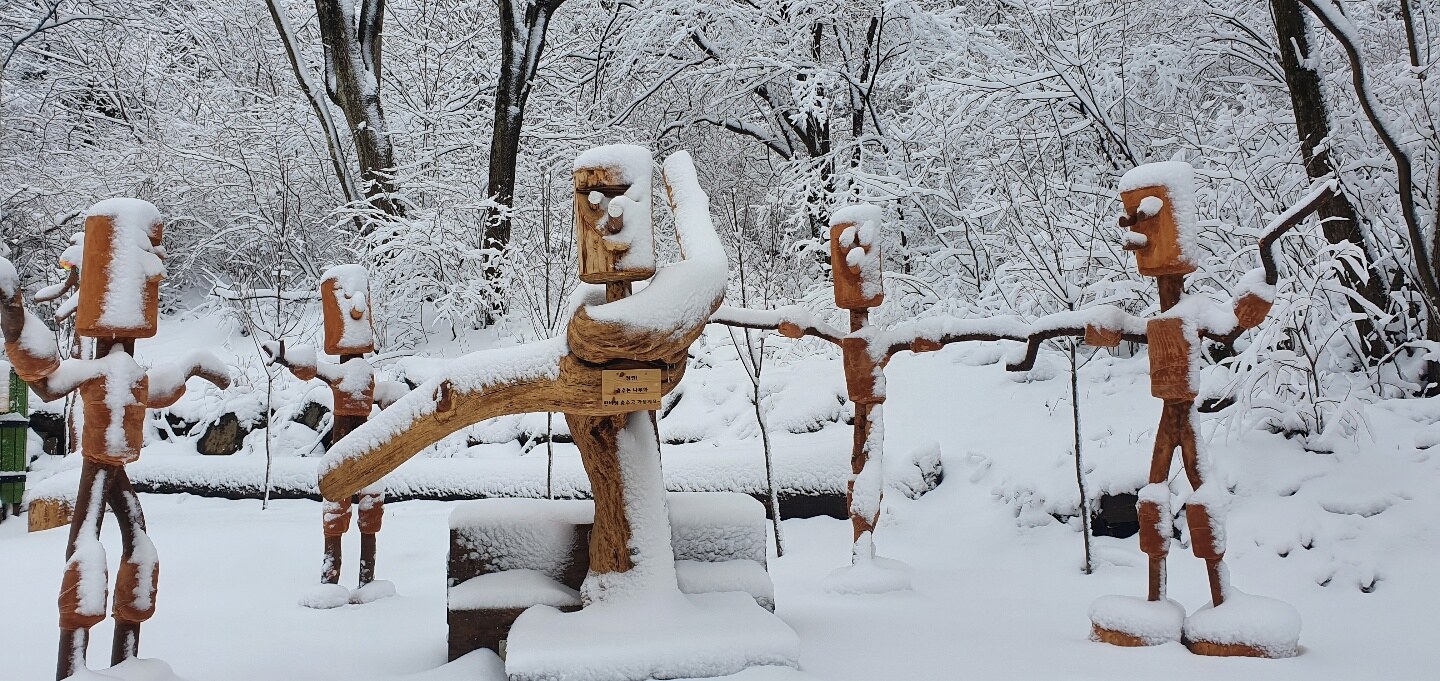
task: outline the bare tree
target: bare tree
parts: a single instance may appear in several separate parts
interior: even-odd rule
[[[544,48],[551,18],[565,0],[498,0],[501,47],[501,62],[494,100],[494,120],[492,132],[486,193],[495,203],[508,208],[513,206],[516,180],[516,168],[526,107]],[[507,209],[491,211],[488,215],[485,245],[502,250],[509,244],[511,235],[511,218]]]
[[[1433,187],[1426,188],[1423,172],[1417,174],[1416,157],[1409,147],[1417,141],[1432,147],[1440,147],[1440,132],[1430,120],[1427,130],[1403,131],[1382,107],[1371,82],[1358,29],[1335,0],[1299,0],[1322,24],[1342,48],[1350,65],[1352,86],[1363,113],[1395,164],[1400,214],[1409,240],[1413,268],[1411,274],[1417,280],[1427,308],[1426,337],[1432,341],[1440,340],[1440,270],[1435,262],[1440,258],[1440,239],[1436,232],[1440,225],[1440,213],[1426,205],[1426,194],[1440,197],[1440,171],[1435,174]],[[1422,98],[1426,90],[1412,13],[1407,0],[1400,0],[1401,15],[1406,31],[1406,43],[1410,66],[1418,76]]]
[[[7,68],[24,44],[48,32],[78,21],[103,21],[107,18],[98,14],[63,14],[60,9],[65,0],[15,0],[13,5],[8,1],[5,8],[0,10],[0,26],[4,31],[3,37],[9,44],[0,60],[0,94],[3,94],[4,75]]]
[[[287,21],[278,0],[267,0],[270,11],[301,89],[325,132],[335,172],[347,199],[354,202],[362,192],[370,207],[384,215],[404,216],[404,207],[395,199],[394,150],[380,95],[382,55],[381,47],[386,0],[362,0],[357,18],[354,3],[341,0],[315,0],[316,14],[324,55],[324,87],[329,100],[344,113],[359,170],[358,183],[340,160],[339,137],[336,124],[319,99],[314,77],[299,58],[298,37]]]
[[[1310,33],[1302,8],[1297,0],[1269,0],[1279,52],[1275,56],[1282,68],[1289,91],[1296,130],[1307,176],[1312,180],[1319,180],[1335,173],[1327,144],[1332,134],[1329,108],[1322,91],[1320,74],[1310,41]],[[1320,206],[1321,227],[1327,240],[1332,244],[1349,243],[1369,253],[1356,210],[1344,192],[1336,192]],[[1386,279],[1375,264],[1378,259],[1372,255],[1369,259],[1369,272],[1359,271],[1348,261],[1343,261],[1342,284],[1358,293],[1377,309],[1388,308]],[[1359,334],[1364,355],[1371,361],[1380,361],[1388,351],[1386,343],[1363,306],[1352,299],[1349,304],[1352,312],[1357,314],[1356,328]]]

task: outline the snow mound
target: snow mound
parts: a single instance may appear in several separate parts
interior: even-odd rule
[[[342,585],[326,583],[313,586],[302,594],[298,602],[300,606],[316,609],[330,609],[350,604],[350,590]]]
[[[1111,631],[1130,635],[1150,646],[1180,640],[1186,610],[1174,600],[1150,601],[1139,597],[1120,595],[1107,595],[1096,599],[1090,607],[1089,614],[1091,621],[1095,626]]]
[[[349,604],[365,604],[395,596],[397,592],[393,582],[386,580],[374,580],[356,589],[350,593]]]
[[[878,594],[911,589],[910,567],[901,561],[880,557],[871,557],[859,560],[852,564],[834,570],[825,577],[822,587],[828,592],[838,594]]]
[[[103,671],[83,669],[67,678],[69,681],[187,681],[176,675],[168,664],[158,659],[132,658]]]
[[[1298,611],[1287,603],[1275,599],[1247,594],[1231,588],[1222,604],[1217,607],[1205,606],[1184,621],[1184,637],[1190,641],[1201,641],[1222,644],[1236,644],[1252,646],[1272,657],[1294,657],[1298,651],[1298,641],[1302,624]]]
[[[483,648],[471,652],[439,667],[416,674],[400,677],[400,681],[506,681],[503,663],[495,651]]]
[[[658,594],[650,597],[596,604],[578,612],[564,613],[546,606],[536,606],[520,614],[509,634],[505,672],[511,681],[562,679],[569,681],[632,681],[661,678],[707,678],[734,674],[752,666],[774,665],[798,668],[799,638],[788,625],[756,604],[749,596],[735,592],[694,595]]]

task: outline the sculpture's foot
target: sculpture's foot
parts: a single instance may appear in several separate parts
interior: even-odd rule
[[[67,677],[67,681],[186,681],[173,672],[169,664],[159,659],[143,658],[131,658],[102,670],[79,669],[72,677]]]
[[[396,595],[396,590],[394,584],[387,580],[375,580],[360,586],[349,594],[349,604],[364,604],[369,603]]]
[[[338,584],[324,583],[312,587],[299,598],[299,605],[310,608],[319,609],[329,609],[339,607],[350,603],[350,590]]]
[[[822,587],[828,592],[842,594],[877,594],[911,589],[910,568],[907,564],[897,560],[877,556],[857,559],[853,564],[834,570],[825,577]]]
[[[647,681],[651,679],[705,678],[729,676],[755,666],[799,667],[799,637],[786,623],[760,606],[747,594],[736,592],[683,595],[675,593],[646,594],[640,598],[589,605],[577,612],[562,612],[550,606],[534,606],[524,611],[509,630],[504,670],[511,681],[538,681],[546,679],[588,679],[592,681]]]
[[[1092,624],[1092,640],[1120,646],[1133,647],[1157,645],[1181,639],[1185,616],[1184,607],[1172,600],[1150,601],[1139,597],[1113,595],[1100,597],[1091,605],[1089,613]]]
[[[1232,588],[1219,607],[1205,606],[1185,620],[1183,638],[1185,645],[1195,654],[1218,656],[1240,656],[1274,658],[1292,657],[1298,653],[1298,639],[1301,628],[1301,618],[1293,607],[1279,600],[1246,594]]]

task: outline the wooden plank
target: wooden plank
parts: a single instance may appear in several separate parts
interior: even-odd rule
[[[56,499],[41,498],[30,502],[28,510],[28,532],[36,532],[69,525],[71,520],[72,508],[68,502]]]

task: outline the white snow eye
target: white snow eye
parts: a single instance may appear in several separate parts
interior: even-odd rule
[[[604,195],[598,191],[591,191],[588,195],[588,201],[591,206],[597,206],[604,200]]]
[[[606,212],[612,217],[618,217],[622,215],[624,211],[624,202],[618,198],[611,201]]]
[[[348,291],[343,293],[343,297],[348,300],[349,299],[353,298],[353,293]]]

